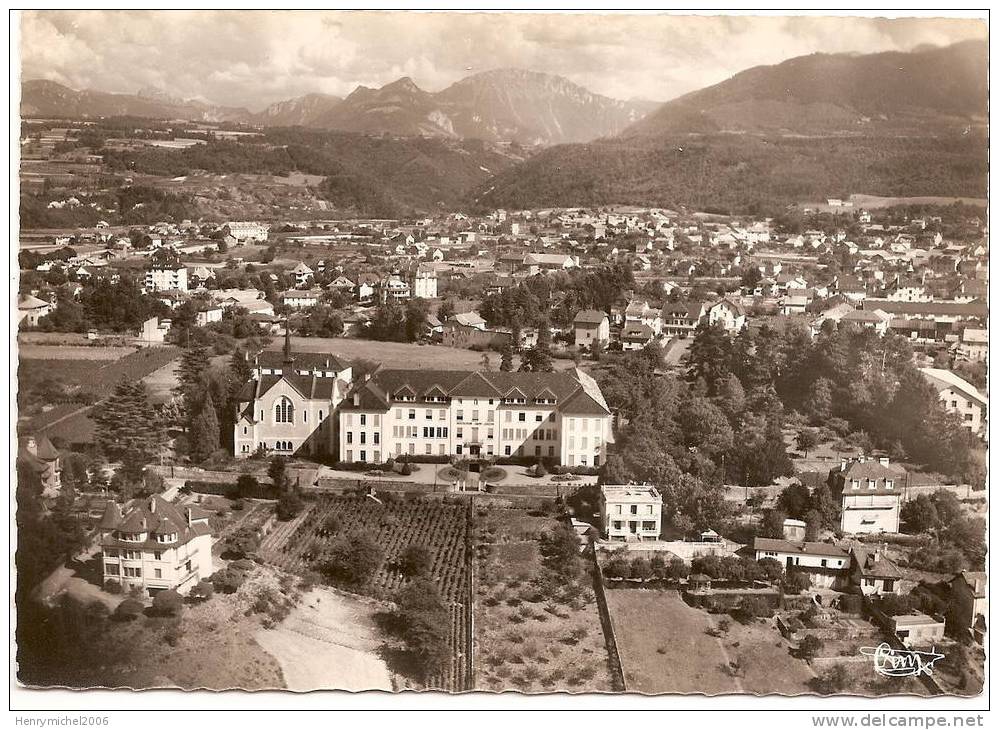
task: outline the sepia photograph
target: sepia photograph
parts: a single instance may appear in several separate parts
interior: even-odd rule
[[[713,713],[722,706],[845,714],[836,708],[972,712],[988,703],[989,13],[913,13],[551,11],[39,10],[11,11],[11,305],[11,677],[13,695],[32,704],[128,701],[135,710],[202,701],[242,710],[254,702],[366,701],[388,710],[410,700],[515,708],[530,696],[553,707],[673,707]]]

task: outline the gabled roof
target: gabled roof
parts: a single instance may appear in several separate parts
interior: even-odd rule
[[[756,537],[753,544],[754,551],[760,551],[807,555],[825,556],[839,558],[848,558],[849,554],[842,548],[828,543],[818,542],[794,541]]]
[[[105,531],[114,531],[130,533],[148,533],[149,539],[141,543],[122,541],[110,536],[106,537],[101,541],[104,545],[145,548],[158,547],[162,549],[164,545],[155,540],[155,535],[177,534],[177,542],[169,545],[183,544],[198,536],[212,534],[207,521],[211,514],[196,505],[180,507],[164,499],[159,494],[151,497],[135,499],[129,502],[122,509],[113,503],[108,503],[100,523],[100,530]]]
[[[987,406],[987,398],[973,385],[949,370],[934,368],[919,368],[924,376],[935,388],[938,392],[949,389],[959,392],[968,399],[975,402],[983,408]]]
[[[582,310],[577,313],[573,320],[574,324],[582,324],[599,325],[608,317],[605,312],[597,310]]]
[[[902,572],[896,564],[876,551],[855,545],[851,550],[852,557],[862,577],[894,579],[898,580],[903,578]]]

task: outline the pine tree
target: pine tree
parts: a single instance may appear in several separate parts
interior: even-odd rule
[[[192,461],[197,462],[205,461],[219,446],[219,424],[213,400],[210,392],[207,392],[199,412],[191,423],[189,450],[189,455]]]
[[[500,371],[505,372],[509,372],[513,370],[513,358],[514,354],[512,344],[510,340],[506,340],[503,345],[500,352],[501,354]]]
[[[148,463],[160,452],[165,440],[163,425],[149,402],[144,384],[123,380],[117,385],[113,394],[103,402],[97,405],[92,412],[92,417],[96,424],[96,441],[101,451],[108,460],[120,460],[128,453],[128,462],[133,470],[137,465]]]

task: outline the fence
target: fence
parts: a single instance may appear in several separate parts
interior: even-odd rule
[[[625,680],[623,664],[619,653],[612,621],[607,602],[602,579],[602,574],[597,556],[597,552],[591,544],[587,549],[588,556],[592,562],[594,590],[601,623],[610,660],[612,679],[612,690],[618,692],[626,692],[627,688]]]

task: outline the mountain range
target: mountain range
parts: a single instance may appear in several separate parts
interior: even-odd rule
[[[973,41],[912,51],[871,54],[815,54],[746,70],[721,83],[672,100],[614,137],[583,144],[553,146],[485,182],[471,197],[476,206],[518,208],[573,205],[638,204],[716,208],[720,213],[771,209],[799,201],[843,197],[854,192],[891,196],[931,195],[984,197],[987,189],[988,81],[986,42]]]
[[[123,94],[74,90],[51,81],[37,80],[23,82],[21,112],[23,116],[95,117],[121,115],[216,122],[226,121],[265,126],[300,126],[340,131],[401,136],[429,136],[456,139],[476,139],[500,143],[515,142],[526,145],[544,145],[587,141],[619,133],[659,105],[653,102],[616,100],[594,93],[559,76],[514,69],[500,69],[468,76],[438,93],[426,92],[406,76],[378,89],[360,86],[345,98],[324,94],[310,94],[276,103],[255,114],[243,108],[211,105],[202,102],[173,99],[157,93]]]

